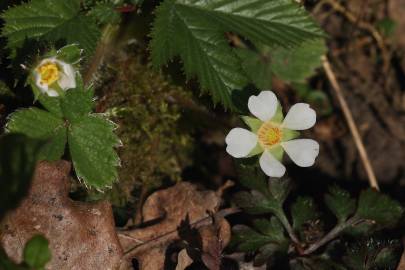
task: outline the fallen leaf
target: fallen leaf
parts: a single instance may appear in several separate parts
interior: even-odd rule
[[[116,234],[111,205],[104,201],[88,203],[73,201],[68,197],[69,189],[69,180],[70,164],[64,160],[56,162],[41,162],[37,167],[28,195],[14,211],[9,212],[1,223],[0,242],[8,256],[19,264],[22,260],[24,245],[33,235],[42,234],[49,240],[52,258],[45,269],[67,269],[71,270],[78,269],[116,269],[121,266],[122,250]]]
[[[178,254],[178,262],[176,268],[176,270],[184,270],[193,263],[193,260],[188,256],[187,251],[186,249],[182,249]]]
[[[194,185],[188,182],[181,182],[167,189],[158,191],[149,196],[142,208],[142,215],[144,223],[151,223],[155,222],[156,224],[141,228],[119,232],[120,241],[126,253],[126,259],[137,258],[140,270],[159,270],[164,269],[165,253],[169,244],[181,239],[178,232],[178,229],[183,221],[187,219],[189,224],[193,227],[197,222],[199,227],[211,224],[213,220],[208,213],[217,213],[221,200],[220,196],[221,192],[206,190],[200,190]],[[205,240],[202,238],[203,246]],[[223,237],[227,239],[229,236]],[[228,239],[223,243],[227,243]]]

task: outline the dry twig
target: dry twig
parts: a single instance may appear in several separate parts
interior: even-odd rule
[[[322,57],[323,66],[325,70],[327,76],[336,94],[341,107],[355,142],[356,146],[358,150],[363,164],[365,169],[368,176],[369,183],[372,188],[379,190],[379,186],[372,167],[366,150],[363,143],[357,127],[355,123],[350,109],[345,99],[342,91],[334,73],[328,60],[326,56]]]

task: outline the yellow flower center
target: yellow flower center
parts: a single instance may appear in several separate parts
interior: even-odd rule
[[[54,63],[50,62],[46,62],[37,68],[37,72],[39,73],[41,79],[40,82],[41,84],[50,85],[59,80],[60,76],[60,72],[58,66]]]
[[[259,142],[262,146],[262,147],[267,148],[271,147],[281,142],[282,136],[282,129],[277,125],[271,122],[266,122],[262,124],[257,133]]]

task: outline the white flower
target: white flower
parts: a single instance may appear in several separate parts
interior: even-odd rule
[[[244,121],[249,125],[252,131],[241,128],[233,128],[225,138],[227,146],[226,151],[232,156],[236,158],[248,157],[262,153],[259,162],[262,169],[266,175],[273,177],[282,177],[285,173],[286,169],[284,165],[280,162],[285,151],[294,163],[302,167],[308,167],[313,165],[319,153],[319,144],[315,141],[311,139],[295,139],[299,134],[297,131],[311,128],[316,123],[316,113],[308,104],[302,103],[298,103],[292,106],[284,119],[276,95],[271,91],[263,91],[257,96],[251,96],[248,101],[248,107],[251,113],[258,118],[248,117],[243,117]]]
[[[76,87],[76,83],[75,70],[72,65],[52,57],[53,58],[47,58],[42,60],[39,64],[33,71],[33,75],[35,82],[36,87],[43,93],[45,93],[49,96],[58,96],[67,90]]]

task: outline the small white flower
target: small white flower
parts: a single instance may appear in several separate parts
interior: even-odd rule
[[[67,90],[76,87],[76,83],[75,70],[72,65],[52,57],[53,58],[47,58],[42,60],[39,64],[33,71],[33,76],[36,86],[41,92],[46,94],[51,97],[58,96]]]
[[[284,150],[295,164],[302,167],[308,167],[313,165],[319,153],[319,144],[315,141],[311,139],[295,139],[299,134],[297,131],[311,128],[316,123],[316,113],[308,104],[302,103],[298,103],[292,106],[284,119],[276,95],[271,91],[263,91],[257,96],[251,96],[248,101],[248,107],[251,113],[258,118],[247,117],[243,117],[244,121],[249,125],[252,131],[241,128],[233,128],[225,138],[227,146],[226,151],[232,156],[236,158],[248,157],[262,153],[259,162],[262,169],[266,175],[273,177],[281,177],[285,174],[286,168],[281,162]]]

